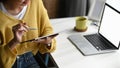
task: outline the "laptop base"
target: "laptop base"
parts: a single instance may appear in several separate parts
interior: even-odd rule
[[[84,56],[93,55],[106,53],[113,52],[116,50],[118,49],[115,49],[103,50],[99,50],[94,47],[85,37],[79,34],[75,34],[77,35],[72,35],[68,37],[68,38],[75,46]]]

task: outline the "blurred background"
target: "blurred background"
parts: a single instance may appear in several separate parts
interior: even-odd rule
[[[80,16],[87,16],[90,18],[88,19],[92,19],[98,21],[99,21],[101,16],[104,5],[104,4],[106,0],[43,0],[44,5],[48,12],[49,17],[50,19],[59,18],[71,17]]]

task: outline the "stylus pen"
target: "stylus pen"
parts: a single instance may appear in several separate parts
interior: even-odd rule
[[[37,28],[27,28],[30,30],[37,30]]]

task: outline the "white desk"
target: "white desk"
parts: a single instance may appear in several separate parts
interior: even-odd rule
[[[102,54],[90,56],[83,56],[76,48],[67,38],[69,35],[78,33],[83,34],[93,33],[97,32],[97,27],[92,25],[89,26],[87,31],[85,32],[77,32],[73,30],[73,29],[75,25],[75,19],[74,17],[72,18],[66,18],[56,19],[52,19],[50,20],[53,26],[55,32],[61,32],[59,36],[56,37],[57,42],[57,46],[56,51],[52,53],[52,55],[57,64],[58,64],[59,68],[120,68],[120,51],[117,51],[113,53]]]

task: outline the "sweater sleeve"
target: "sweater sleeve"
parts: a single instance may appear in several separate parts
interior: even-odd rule
[[[39,0],[41,4],[39,5],[41,5],[41,9],[40,9],[42,13],[41,14],[41,22],[40,20],[41,25],[40,26],[41,28],[40,31],[41,29],[40,33],[41,31],[40,35],[43,36],[48,35],[53,33],[53,29],[48,16],[47,11],[44,7],[42,1],[43,0]],[[52,40],[51,47],[49,50],[46,45],[41,44],[40,47],[39,51],[42,53],[51,52],[53,52],[56,48],[56,42],[55,38]]]
[[[39,52],[43,54],[49,52],[50,52],[50,53],[55,51],[56,49],[56,41],[57,40],[53,39],[51,44],[51,48],[49,50],[46,45],[42,44],[39,45]]]
[[[2,45],[1,43],[0,48],[0,68],[11,68],[15,61],[16,56],[17,52],[15,49],[12,51],[10,49],[7,45]]]

